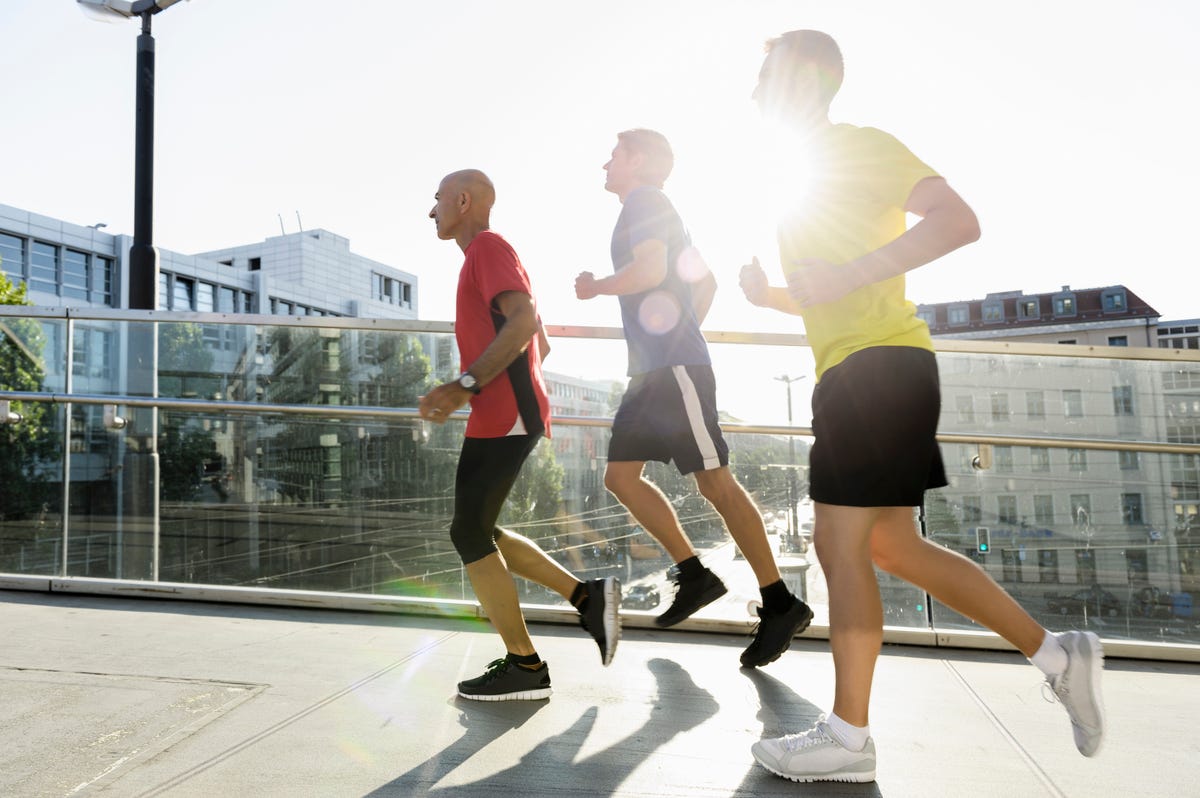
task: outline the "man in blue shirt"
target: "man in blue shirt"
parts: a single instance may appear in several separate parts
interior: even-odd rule
[[[759,510],[728,468],[728,450],[719,426],[711,361],[700,327],[711,303],[717,285],[662,187],[673,166],[673,154],[666,138],[653,130],[638,129],[622,132],[606,166],[606,189],[618,196],[623,206],[613,234],[611,252],[615,274],[600,279],[585,271],[576,280],[577,298],[586,300],[602,294],[618,296],[629,355],[629,384],[614,420],[604,484],[677,563],[671,575],[677,586],[673,604],[655,621],[660,628],[675,625],[728,591],[718,576],[700,562],[669,501],[642,473],[647,460],[673,462],[682,474],[694,474],[701,494],[715,507],[754,571],[763,598],[755,638],[740,658],[744,667],[757,667],[775,661],[812,619],[812,610],[786,587],[775,562]]]

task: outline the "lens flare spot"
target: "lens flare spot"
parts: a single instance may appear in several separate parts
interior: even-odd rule
[[[689,246],[680,253],[676,263],[676,272],[683,281],[693,283],[700,281],[708,274],[709,270],[706,263],[696,247]]]
[[[681,310],[676,299],[667,292],[656,291],[650,294],[642,301],[638,311],[638,319],[641,326],[646,332],[657,335],[666,334],[675,328],[679,323],[681,315]]]

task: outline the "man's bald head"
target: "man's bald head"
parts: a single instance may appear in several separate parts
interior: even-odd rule
[[[443,178],[435,195],[435,204],[429,215],[437,224],[438,236],[443,239],[454,239],[464,248],[477,233],[489,228],[490,212],[495,201],[495,190],[491,180],[482,171],[475,169],[465,169],[448,174]]]
[[[490,212],[495,200],[495,191],[493,183],[484,172],[476,169],[466,169],[451,173],[442,180],[442,190],[448,189],[455,193],[465,192],[471,196],[474,203],[482,207],[486,212]]]

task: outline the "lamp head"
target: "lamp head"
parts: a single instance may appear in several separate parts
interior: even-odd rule
[[[84,13],[98,21],[111,22],[138,17],[145,13],[155,14],[175,4],[181,0],[77,0],[78,5]]]

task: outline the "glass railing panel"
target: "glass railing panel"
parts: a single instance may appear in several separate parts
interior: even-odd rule
[[[389,407],[412,407],[427,387],[449,377],[457,360],[452,335],[310,326],[258,325],[183,321],[158,323],[160,362],[158,378],[161,397],[304,405],[363,405]]]
[[[460,421],[433,428],[415,419],[324,419],[289,416],[228,415],[171,411],[163,411],[159,448],[162,466],[160,579],[176,582],[456,598],[463,598],[460,564],[448,538]]]
[[[1050,449],[1048,464],[1026,447],[1014,447],[1012,463],[973,473],[962,467],[975,455],[975,447],[951,445],[942,447],[948,463],[956,469],[950,487],[927,494],[927,524],[931,539],[976,561],[1041,623],[1051,629],[1092,628],[1104,637],[1200,643],[1200,630],[1191,600],[1199,594],[1200,527],[1177,513],[1171,474],[1178,475],[1188,456],[1087,450],[1081,460],[1077,450]],[[935,601],[932,623],[946,629],[976,628],[971,622]]]
[[[995,436],[999,439],[986,453],[991,465],[982,471],[973,467],[978,445],[943,445],[950,485],[927,496],[926,510],[931,537],[977,561],[1042,623],[1052,628],[1087,625],[1105,636],[1196,643],[1200,635],[1191,601],[1200,594],[1197,554],[1200,483],[1196,455],[1138,451],[1138,443],[1200,443],[1200,363],[1173,360],[940,353],[944,405],[940,428],[942,433]],[[942,628],[974,628],[966,619],[936,603],[932,623]],[[1108,448],[1056,446],[1056,441],[1083,437]],[[1044,438],[1047,442],[1028,440],[1003,446],[1005,437]]]
[[[68,430],[64,408],[46,403],[18,400],[10,402],[10,410],[21,420],[0,425],[0,571],[27,574],[54,574],[60,572],[62,550],[64,441]],[[67,374],[67,321],[63,318],[41,318],[0,315],[0,389],[17,392],[60,393],[65,390]]]
[[[0,445],[32,488],[0,491],[0,567],[2,571],[473,599],[447,532],[463,424],[423,425],[410,414],[420,395],[460,369],[452,333],[352,328],[366,320],[334,320],[325,327],[256,317],[251,324],[216,315],[145,320],[24,318],[0,314],[6,331],[3,390],[81,394],[74,403],[27,403],[26,424],[0,426]],[[928,495],[924,518],[931,539],[975,559],[1044,624],[1088,626],[1111,638],[1198,642],[1190,601],[1197,593],[1200,468],[1197,455],[1137,450],[1139,444],[1200,442],[1200,364],[1180,359],[1110,358],[944,352],[939,353],[943,390],[942,434],[990,438],[990,465],[976,469],[980,446],[955,440],[942,444],[951,485]],[[569,420],[612,417],[626,380],[624,340],[582,330],[582,338],[555,337],[545,368],[557,424],[525,469],[500,522],[533,539],[581,578],[618,574],[629,592],[625,608],[657,614],[670,601],[669,558],[602,486],[609,436],[607,425]],[[785,426],[810,426],[811,354],[783,336],[767,336],[748,344],[732,333],[710,346],[734,473],[759,506],[785,579],[815,607],[817,624],[827,623],[827,590],[811,542],[812,507],[807,498],[808,437],[786,435]],[[701,618],[745,621],[758,587],[716,513],[674,466],[650,463],[646,473],[667,495],[701,555],[731,586],[728,596],[701,611]],[[888,626],[973,630],[972,624],[905,583],[880,573]],[[86,396],[148,396],[155,391],[168,402],[160,410],[117,405],[124,426]],[[523,602],[560,605],[561,598],[518,579]],[[18,381],[11,362],[38,363],[37,380]],[[146,346],[157,347],[158,372],[149,380]],[[156,445],[159,484],[152,487],[149,439]],[[229,402],[265,406],[260,411],[219,406]],[[1099,586],[1093,598],[1072,595]]]
[[[1092,438],[1155,441],[1172,441],[1171,425],[1183,414],[1195,419],[1198,410],[1179,407],[1180,402],[1194,401],[1200,392],[1197,364],[1171,360],[1139,360],[1110,357],[1081,357],[941,352],[938,356],[943,398],[940,432],[1022,436],[1041,435],[1064,438]]]

